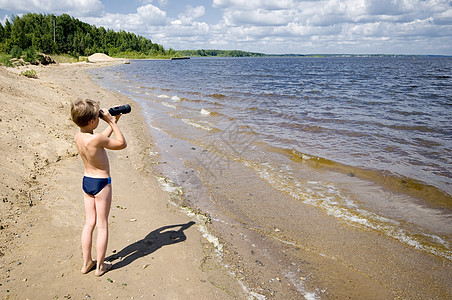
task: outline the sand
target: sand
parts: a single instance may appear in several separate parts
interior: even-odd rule
[[[88,57],[89,62],[94,62],[92,63],[99,62],[108,62],[117,60],[121,60],[123,59],[113,58],[103,53],[96,53]]]
[[[221,264],[214,247],[199,231],[204,229],[202,219],[186,216],[179,207],[171,205],[168,193],[161,189],[157,179],[159,175],[149,167],[152,163],[153,142],[139,109],[131,100],[122,95],[106,91],[94,84],[84,70],[122,61],[34,67],[39,78],[33,79],[18,75],[23,69],[0,69],[0,149],[2,156],[0,162],[1,177],[0,184],[0,297],[7,299],[179,299],[243,299],[249,296],[239,281]],[[124,151],[109,151],[113,185],[113,200],[110,218],[110,236],[107,258],[113,261],[113,269],[101,277],[96,277],[93,271],[85,275],[80,273],[82,262],[80,235],[84,220],[81,184],[83,166],[74,146],[73,137],[78,129],[69,119],[69,102],[76,97],[98,99],[104,108],[119,104],[131,103],[132,113],[121,118],[119,123],[129,144]],[[106,127],[104,123],[99,126],[100,130]]]

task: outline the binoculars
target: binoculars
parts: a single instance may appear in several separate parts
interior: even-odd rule
[[[120,114],[126,114],[131,112],[131,108],[129,104],[124,104],[126,105],[122,105],[109,108],[108,111],[112,117]],[[99,117],[102,118],[102,113],[100,110],[99,115]]]

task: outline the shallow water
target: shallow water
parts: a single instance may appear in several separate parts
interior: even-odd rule
[[[188,204],[210,214],[215,222],[217,231],[225,236],[233,224],[278,240],[276,248],[291,244],[328,257],[340,257],[349,263],[353,260],[344,248],[334,254],[327,242],[336,232],[335,222],[367,233],[358,237],[364,246],[360,251],[363,258],[367,248],[380,235],[400,245],[448,262],[452,262],[452,167],[452,124],[450,120],[452,101],[452,58],[391,58],[213,58],[178,61],[132,61],[130,65],[122,65],[90,71],[102,85],[125,94],[140,104],[154,133],[160,152],[161,170],[185,191]],[[345,228],[339,235],[344,238],[357,235]],[[303,294],[308,295],[302,283],[292,282]],[[296,274],[290,263],[281,272]],[[321,225],[315,228],[310,225],[318,218]],[[320,243],[315,242],[314,236],[320,239]],[[366,285],[365,280],[356,280]]]

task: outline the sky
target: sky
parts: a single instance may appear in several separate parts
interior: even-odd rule
[[[0,22],[4,23],[5,19],[31,12],[60,15],[66,13],[87,23],[115,30],[126,30],[150,39],[155,43],[161,44],[166,49],[185,50],[209,49],[238,50],[276,54],[412,54],[452,55],[452,0],[253,0],[64,0],[0,0]]]

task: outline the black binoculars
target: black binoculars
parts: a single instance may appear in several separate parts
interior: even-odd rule
[[[108,111],[112,117],[120,114],[126,114],[131,112],[131,108],[129,104],[124,104],[126,105],[122,105],[109,108]],[[102,111],[99,112],[99,117],[102,118]]]

